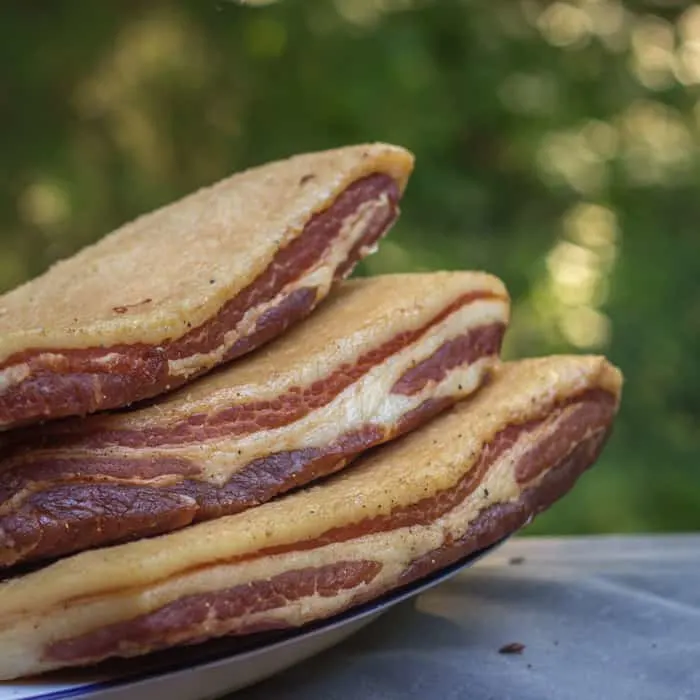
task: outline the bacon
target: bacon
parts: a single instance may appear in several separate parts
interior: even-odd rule
[[[378,577],[384,565],[381,554],[377,551],[376,560],[342,561],[314,569],[294,569],[265,580],[254,580],[244,585],[182,597],[150,613],[100,628],[86,634],[52,643],[45,649],[45,658],[53,663],[83,663],[115,656],[128,656],[227,634],[246,634],[258,629],[278,629],[296,626],[295,604],[316,595],[338,599],[339,604],[328,609],[332,614],[374,598],[396,587],[408,584],[494,543],[520,527],[568,491],[583,471],[594,463],[607,439],[615,407],[615,397],[603,391],[595,391],[558,407],[546,417],[519,425],[507,426],[483,450],[476,465],[455,488],[396,510],[386,516],[333,531],[324,536],[297,546],[257,552],[253,558],[284,555],[291,557],[303,549],[315,549],[339,542],[357,541],[370,533],[391,532],[410,538],[408,527],[427,527],[457,507],[482,483],[489,470],[524,433],[533,433],[545,421],[556,423],[564,414],[567,404],[577,407],[556,429],[558,451],[545,441],[539,442],[515,464],[514,471],[524,473],[523,464],[537,464],[536,474],[546,474],[535,486],[526,487],[515,500],[488,505],[456,536],[447,537],[444,544],[407,562],[403,569],[382,581],[378,588],[367,586]],[[354,591],[351,598],[340,595],[347,591]],[[251,559],[234,562],[240,564]]]
[[[392,356],[416,343],[442,321],[469,304],[479,301],[503,301],[503,297],[489,290],[479,290],[462,295],[424,326],[397,334],[378,347],[364,353],[352,363],[344,363],[331,373],[307,387],[293,387],[273,399],[244,402],[215,411],[194,413],[177,422],[165,422],[136,429],[121,428],[110,430],[108,421],[104,424],[96,420],[78,424],[74,430],[59,429],[31,435],[32,442],[41,442],[43,449],[60,448],[65,446],[95,449],[118,447],[139,448],[153,448],[202,442],[222,437],[240,437],[288,425],[325,406],[351,385]],[[505,323],[497,322],[473,329],[445,343],[428,358],[406,371],[391,389],[391,393],[416,395],[431,382],[436,384],[443,380],[452,369],[498,353],[505,330]]]
[[[614,395],[602,389],[593,389],[561,402],[544,415],[524,422],[508,425],[496,434],[493,439],[484,445],[473,467],[453,486],[409,505],[393,509],[390,513],[332,529],[313,539],[282,546],[266,548],[244,558],[249,559],[313,549],[330,544],[344,542],[365,536],[413,526],[426,526],[455,508],[477,489],[490,469],[524,434],[532,434],[546,426],[556,426],[556,430],[535,442],[532,448],[519,459],[514,473],[519,484],[526,485],[553,464],[557,464],[567,452],[588,438],[591,432],[606,430],[616,413],[616,400]]]
[[[315,596],[333,598],[343,591],[352,590],[370,583],[382,569],[381,564],[372,560],[340,561],[330,565],[296,570],[277,575],[272,578],[219,591],[188,596],[163,607],[155,613],[104,628],[94,633],[56,643],[48,648],[46,655],[55,660],[67,662],[89,658],[104,658],[118,654],[124,656],[142,653],[143,648],[161,648],[165,639],[168,646],[202,636],[205,628],[224,628],[233,621],[274,610],[284,605],[291,605],[297,601]],[[247,632],[286,626],[283,621],[271,619],[265,626],[258,623],[247,626]]]
[[[312,217],[300,235],[279,251],[263,273],[223,305],[212,318],[178,338],[166,339],[154,346],[138,343],[106,347],[30,349],[12,355],[0,364],[0,428],[15,427],[42,419],[86,414],[127,405],[168,391],[211,369],[212,365],[240,357],[279,335],[309,314],[327,292],[307,284],[305,278],[322,263],[341,235],[344,222],[370,203],[375,207],[358,240],[351,245],[333,273],[336,280],[346,276],[398,217],[399,186],[389,175],[374,174],[357,181],[345,189],[328,208]],[[173,361],[204,355],[222,350],[220,358],[214,361],[203,359],[188,373],[173,371]],[[246,313],[273,303],[258,318],[253,328],[237,330]],[[232,332],[239,336],[231,343],[226,339]],[[2,383],[2,371],[9,379]],[[19,381],[9,381],[17,375]]]
[[[210,403],[207,412],[159,420],[160,411],[145,409],[143,420],[137,411],[125,426],[112,417],[96,417],[31,432],[0,461],[0,565],[9,566],[24,562],[57,557],[95,547],[151,536],[260,505],[284,492],[338,471],[362,452],[416,428],[476,389],[497,361],[507,316],[507,301],[496,292],[483,289],[460,294],[426,322],[408,330],[399,330],[394,336],[361,354],[353,365],[344,363],[306,388],[293,387],[277,398],[244,402],[231,405]],[[362,415],[366,389],[343,393],[346,389],[398,357],[406,369],[395,379],[378,371],[372,387],[374,407],[362,423],[353,423],[355,415]],[[310,445],[305,431],[295,425],[312,417],[316,426],[324,424],[324,412],[332,409],[339,418],[325,421],[333,427],[325,441]],[[248,438],[273,432],[283,444],[247,459],[240,456]],[[480,325],[456,319],[478,305],[500,320]],[[426,355],[422,345],[443,337],[449,324],[456,324],[457,338],[446,339]],[[408,392],[396,392],[406,376],[412,387]],[[465,380],[452,378],[459,371]]]
[[[398,585],[406,585],[443,568],[473,553],[492,545],[522,527],[568,492],[583,472],[594,464],[610,435],[610,428],[599,430],[575,446],[571,452],[552,468],[548,469],[536,487],[526,488],[516,500],[499,503],[483,508],[467,530],[459,537],[450,539],[438,548],[413,560],[400,576]],[[542,472],[547,468],[541,466]]]
[[[429,574],[510,534],[567,492],[583,472],[595,462],[612,429],[621,390],[621,373],[599,357],[565,357],[506,364],[495,373],[495,378],[472,399],[459,404],[416,431],[367,455],[350,468],[313,488],[301,490],[240,514],[218,519],[160,537],[78,555],[0,584],[0,678],[9,678],[65,666],[94,663],[113,656],[131,656],[227,635],[244,635],[260,630],[296,627],[334,615]]]

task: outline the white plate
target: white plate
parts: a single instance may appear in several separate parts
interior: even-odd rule
[[[337,644],[374,620],[389,608],[442,582],[476,561],[496,547],[499,543],[474,554],[420,581],[398,590],[382,598],[329,619],[291,631],[259,635],[245,639],[229,638],[152,655],[147,657],[103,665],[99,670],[63,672],[21,682],[0,683],[0,700],[62,700],[70,698],[84,700],[151,700],[163,698],[170,700],[204,700],[218,697],[258,682]]]

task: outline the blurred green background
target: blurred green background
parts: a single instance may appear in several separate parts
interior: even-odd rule
[[[136,215],[244,167],[297,152],[371,140],[393,141],[415,151],[418,165],[405,199],[403,217],[378,254],[365,263],[359,274],[443,268],[483,268],[502,276],[514,297],[514,319],[505,350],[510,357],[559,352],[604,352],[625,371],[627,382],[618,428],[600,463],[565,500],[536,522],[529,532],[589,532],[700,529],[700,7],[682,2],[492,0],[488,3],[442,0],[290,0],[254,8],[220,0],[63,2],[26,0],[3,7],[0,39],[0,289],[7,290]]]

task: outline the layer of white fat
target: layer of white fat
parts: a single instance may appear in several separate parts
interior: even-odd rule
[[[392,387],[412,367],[430,357],[446,342],[463,335],[471,329],[504,321],[506,313],[506,302],[497,299],[475,301],[458,309],[429,330],[415,343],[387,358],[337,395],[327,404],[286,425],[232,438],[224,436],[180,445],[161,446],[150,448],[106,448],[98,452],[142,459],[170,456],[193,459],[201,468],[202,478],[221,486],[233,473],[253,461],[276,453],[309,448],[325,449],[343,435],[374,425],[391,429],[405,415],[427,400],[448,397],[461,398],[473,393],[482,382],[485,372],[493,366],[494,356],[488,356],[471,363],[466,362],[452,369],[438,382],[428,381],[421,391],[411,395],[392,393]]]
[[[13,387],[19,384],[29,377],[30,373],[29,365],[26,363],[21,363],[16,365],[12,365],[0,371],[0,395],[1,395]]]
[[[186,596],[223,590],[257,581],[267,581],[278,575],[292,571],[333,565],[339,562],[377,561],[382,568],[369,584],[362,584],[329,597],[316,594],[288,602],[273,610],[248,615],[231,621],[227,629],[232,630],[272,617],[299,624],[331,615],[347,607],[358,593],[372,595],[397,585],[401,576],[413,561],[468,533],[470,525],[482,510],[493,505],[517,500],[523,489],[536,487],[547,469],[526,485],[519,485],[516,479],[516,465],[535,445],[557,429],[571,411],[567,409],[531,432],[521,433],[514,443],[492,464],[476,488],[455,506],[430,524],[409,526],[365,535],[311,549],[291,551],[232,564],[221,564],[198,568],[142,590],[114,594],[107,592],[65,603],[44,611],[28,611],[0,622],[0,679],[59,666],[43,658],[43,651],[52,643],[91,632],[101,627],[149,613]],[[601,429],[591,427],[589,435]]]
[[[288,284],[272,299],[248,310],[236,327],[226,333],[221,345],[205,353],[197,353],[184,358],[169,361],[169,372],[171,376],[186,377],[198,371],[203,367],[212,367],[222,362],[227,351],[240,339],[251,335],[255,330],[257,322],[267,311],[280,305],[286,297],[298,289],[303,288],[316,289],[316,299],[326,297],[333,282],[336,269],[346,261],[348,254],[365,233],[369,224],[380,211],[389,209],[391,205],[388,195],[383,192],[378,198],[363,203],[350,215],[343,220],[340,231],[316,265]]]

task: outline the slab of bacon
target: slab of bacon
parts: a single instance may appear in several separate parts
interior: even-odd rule
[[[500,280],[482,273],[457,272],[377,277],[346,282],[311,317],[266,348],[136,410],[48,424],[12,437],[18,444],[0,459],[0,567],[40,558],[50,558],[98,546],[168,532],[196,522],[242,511],[339,469],[359,453],[414,428],[477,389],[497,361],[509,313],[508,295]]]
[[[227,516],[159,537],[77,555],[0,584],[0,679],[12,678],[65,666],[89,664],[112,656],[130,656],[221,636],[297,626],[338,613],[442,567],[509,534],[567,492],[579,475],[595,461],[609,433],[618,407],[621,388],[621,373],[600,357],[552,357],[504,365],[490,385],[420,429],[363,457],[348,469],[319,484],[233,516]]]
[[[302,155],[242,172],[126,225],[32,281],[0,297],[0,430],[23,424],[125,406],[132,402],[161,394],[222,363],[242,355],[277,336],[305,316],[325,297],[334,282],[348,275],[357,261],[369,253],[398,216],[398,203],[413,166],[413,155],[397,146],[375,144]]]

